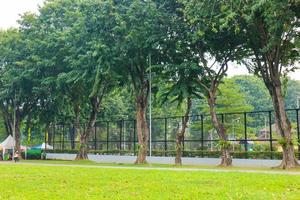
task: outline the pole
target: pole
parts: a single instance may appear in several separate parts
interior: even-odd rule
[[[149,52],[149,66],[150,70],[149,79],[149,128],[150,126],[149,133],[149,140],[150,144],[149,148],[150,154],[150,158],[152,155],[152,96],[151,98],[152,94],[152,78],[151,61],[151,55]]]
[[[13,131],[12,129],[13,133],[14,144],[13,146],[12,161],[14,161],[15,146],[16,146],[15,134],[16,118],[16,111],[15,107],[16,107],[15,103],[16,99],[15,101],[16,97],[16,94],[14,94],[13,107]]]

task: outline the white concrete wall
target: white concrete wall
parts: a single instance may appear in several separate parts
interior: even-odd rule
[[[100,155],[88,154],[89,160],[90,160],[101,163],[134,163],[134,162],[136,158],[135,156],[129,156],[107,155]],[[272,167],[276,166],[280,164],[280,160],[270,160],[248,159],[233,159],[233,164],[234,166],[245,167]],[[199,158],[183,157],[182,161],[184,165],[217,165],[220,163],[220,159],[216,158]],[[174,157],[147,157],[147,161],[150,163],[161,164],[174,164]],[[74,160],[76,156],[76,154],[71,154],[51,153],[47,153],[47,159],[70,160]]]

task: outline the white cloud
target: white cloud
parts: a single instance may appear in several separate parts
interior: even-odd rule
[[[229,66],[228,73],[228,74],[230,77],[236,75],[244,75],[249,74],[247,68],[244,66],[240,66],[234,65],[230,67]],[[299,80],[300,80],[300,69],[294,72],[290,72],[289,75],[292,79]]]
[[[9,28],[10,27],[16,27],[18,26],[17,21],[20,17],[20,14],[22,14],[29,11],[32,12],[36,12],[38,9],[38,5],[42,5],[44,1],[45,0],[0,0],[0,28],[5,29]]]

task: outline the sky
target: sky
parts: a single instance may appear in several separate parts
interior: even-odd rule
[[[18,26],[17,21],[20,17],[20,13],[21,14],[28,11],[33,12],[37,12],[38,8],[38,5],[42,5],[44,1],[45,0],[0,0],[0,29],[6,29],[10,27],[16,27]],[[229,76],[239,75],[246,74],[248,73],[246,68],[242,66],[238,66],[240,67],[230,67],[228,73]],[[298,71],[289,74],[290,77],[294,79],[300,80],[300,70],[296,70]]]

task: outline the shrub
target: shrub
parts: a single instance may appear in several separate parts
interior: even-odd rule
[[[281,152],[259,151],[250,151],[248,152],[242,151],[240,152],[233,152],[232,155],[233,158],[242,159],[282,159],[282,154]],[[221,156],[221,152],[219,151],[203,151],[199,150],[193,151],[189,150],[185,150],[184,152],[183,150],[183,157],[193,157],[214,158],[220,158]],[[92,154],[105,155],[136,155],[137,150],[135,154],[134,153],[133,151],[123,150],[108,150],[110,151],[102,150],[90,150],[89,153]],[[165,151],[161,150],[153,150],[152,152],[152,156],[169,156],[167,157],[173,156],[173,158],[176,154],[176,151],[172,150]],[[79,151],[77,150],[47,150],[47,153],[66,153],[75,154]],[[298,151],[296,154],[297,158],[299,156]]]
[[[42,151],[38,149],[33,149],[35,150],[28,150],[27,153],[27,159],[35,159],[35,160],[37,159],[41,159],[41,155]],[[22,152],[21,155],[24,160],[25,158],[25,152]]]

